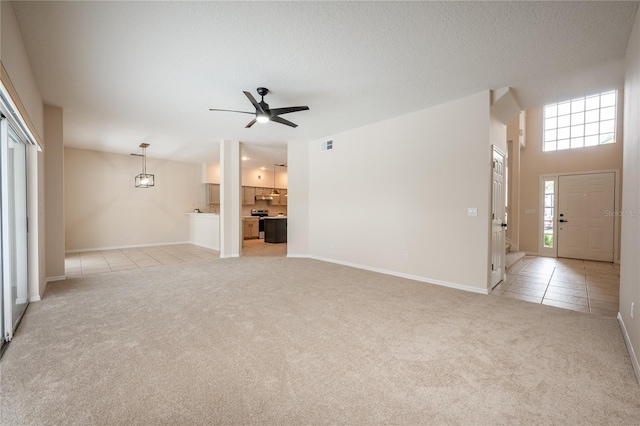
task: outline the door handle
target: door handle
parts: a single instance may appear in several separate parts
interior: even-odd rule
[[[564,222],[568,222],[568,220],[560,219],[559,222],[564,223]]]
[[[502,223],[501,225],[504,229],[505,228],[508,226],[506,223]]]

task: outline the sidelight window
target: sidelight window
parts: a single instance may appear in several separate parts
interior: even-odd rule
[[[543,206],[544,210],[543,219],[543,247],[548,248],[554,248],[554,231],[555,209],[555,180],[544,180],[544,197]]]

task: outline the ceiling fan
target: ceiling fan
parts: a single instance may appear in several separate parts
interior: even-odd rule
[[[243,92],[247,97],[255,108],[255,112],[249,112],[232,110],[218,109],[210,109],[210,111],[215,111],[234,112],[255,115],[255,118],[248,123],[244,128],[249,128],[257,122],[264,123],[271,121],[293,127],[297,127],[297,124],[280,117],[280,115],[299,111],[309,110],[309,106],[299,106],[289,107],[270,109],[268,104],[264,100],[264,96],[268,95],[269,89],[262,87],[256,89],[261,98],[261,102],[257,102],[250,92],[244,91]]]

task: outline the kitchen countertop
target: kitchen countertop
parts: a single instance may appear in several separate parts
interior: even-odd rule
[[[287,219],[287,216],[270,216],[268,217],[263,217],[263,219]]]
[[[207,216],[205,215],[212,216],[219,216],[219,214],[217,213],[210,213],[202,212],[198,213],[192,212],[188,212],[184,214],[190,215]]]

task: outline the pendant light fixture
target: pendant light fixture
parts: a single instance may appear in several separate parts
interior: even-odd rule
[[[142,172],[135,177],[135,188],[148,188],[154,186],[154,175],[146,173],[146,148],[150,145],[147,143],[141,143],[140,146],[142,154],[134,154],[142,157]]]
[[[280,196],[280,192],[275,188],[276,172],[276,168],[277,164],[274,164],[273,186],[273,187],[269,193],[268,195],[272,197],[276,197]]]

